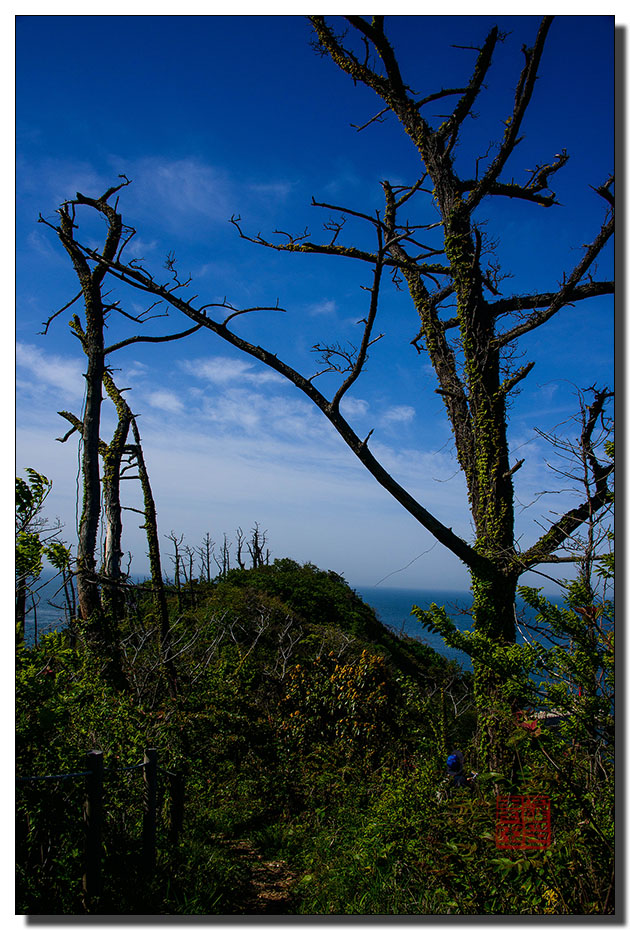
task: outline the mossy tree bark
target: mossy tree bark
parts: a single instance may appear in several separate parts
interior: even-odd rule
[[[112,642],[116,642],[119,622],[122,618],[124,609],[124,597],[120,586],[123,580],[122,561],[122,509],[120,497],[121,468],[131,421],[131,412],[119,393],[109,372],[104,369],[102,381],[118,412],[118,423],[110,442],[99,441],[99,453],[103,463],[102,488],[103,508],[105,519],[105,538],[102,565],[97,580],[102,589],[103,625],[108,628],[107,639]],[[58,411],[74,428],[59,440],[65,442],[75,430],[84,437],[85,423],[69,411]],[[83,339],[85,334],[76,316],[71,324],[76,333]]]

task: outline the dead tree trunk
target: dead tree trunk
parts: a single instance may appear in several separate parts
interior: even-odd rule
[[[117,410],[118,416],[118,424],[112,439],[103,453],[103,502],[106,525],[105,543],[103,557],[103,603],[105,611],[117,632],[124,608],[124,595],[121,588],[123,577],[122,566],[122,511],[120,495],[121,467],[132,417],[128,406],[124,401],[108,371],[103,376],[104,385]]]
[[[171,636],[168,609],[162,571],[156,509],[148,473],[145,462],[139,432],[135,418],[131,417],[131,426],[134,443],[130,450],[137,466],[143,497],[145,522],[142,526],[147,537],[154,603],[159,630],[161,654],[170,693],[174,697],[177,693],[177,676],[172,651]]]
[[[200,558],[201,562],[202,580],[209,583],[211,579],[211,565],[212,555],[214,548],[214,543],[210,536],[211,535],[207,532],[204,537],[202,546],[197,547],[197,552]]]
[[[103,618],[96,566],[97,535],[100,517],[100,428],[103,378],[105,371],[104,325],[106,312],[101,293],[101,287],[107,271],[106,267],[97,263],[93,269],[82,249],[75,241],[75,227],[76,204],[83,201],[79,196],[76,202],[65,203],[59,210],[60,226],[55,231],[71,259],[80,284],[85,311],[85,328],[81,326],[78,316],[73,318],[71,325],[87,357],[85,406],[82,418],[82,460],[83,496],[77,554],[77,587],[79,612],[88,634],[107,641],[109,637],[103,627]],[[119,251],[123,229],[122,218],[106,201],[128,181],[107,191],[98,201],[88,201],[106,220],[108,229],[102,253],[112,260]]]

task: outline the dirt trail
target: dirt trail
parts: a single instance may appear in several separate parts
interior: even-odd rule
[[[291,913],[292,889],[298,877],[287,865],[284,860],[265,860],[246,839],[229,844],[231,848],[246,860],[251,871],[251,885],[245,892],[245,899],[242,905],[242,914],[284,914]]]

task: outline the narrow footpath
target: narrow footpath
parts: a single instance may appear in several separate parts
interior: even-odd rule
[[[265,860],[246,839],[229,844],[231,849],[246,861],[251,874],[250,887],[246,889],[241,914],[257,915],[290,914],[293,899],[292,889],[296,882],[298,875],[289,868],[285,860]]]

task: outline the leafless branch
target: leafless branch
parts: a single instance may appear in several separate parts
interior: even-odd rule
[[[607,401],[614,396],[608,389],[599,390],[592,388],[594,395],[593,403],[587,406],[581,401],[582,430],[577,444],[574,448],[575,456],[582,461],[583,471],[579,478],[584,489],[586,498],[579,506],[572,508],[557,519],[533,546],[520,556],[521,564],[528,566],[554,559],[554,553],[565,544],[582,525],[588,524],[592,527],[596,515],[610,506],[610,491],[608,481],[614,471],[614,463],[610,462],[605,464],[599,462],[595,453],[593,434],[597,421],[602,415]]]
[[[509,157],[519,140],[518,135],[523,119],[532,95],[545,42],[553,17],[547,16],[542,20],[533,48],[524,47],[525,63],[517,86],[512,114],[506,121],[504,136],[498,153],[482,178],[469,195],[467,203],[472,212],[490,189],[498,180],[499,176]]]
[[[54,319],[60,315],[77,301],[82,295],[82,291],[79,291],[71,300],[49,317],[47,321],[41,325],[43,325],[45,329],[38,334],[40,335],[47,335],[50,326]]]
[[[161,343],[174,341],[192,334],[201,328],[201,324],[198,324],[182,332],[159,337],[151,336],[136,335],[112,345],[104,350],[105,355],[132,344],[141,343]]]
[[[493,53],[498,39],[498,30],[496,26],[490,31],[483,46],[480,50],[471,79],[468,85],[461,93],[462,95],[452,114],[442,125],[435,135],[442,139],[450,138],[446,149],[449,153],[454,146],[460,126],[469,113],[480,91],[491,62]]]
[[[384,122],[381,118],[384,114],[388,112],[390,108],[387,106],[365,123],[359,126],[355,124],[350,124],[352,128],[354,128],[359,132],[363,130],[373,123],[378,122]]]
[[[586,252],[561,287],[553,296],[546,309],[534,311],[526,320],[509,331],[497,337],[497,345],[501,347],[520,336],[537,328],[548,320],[564,306],[570,303],[572,294],[578,294],[578,299],[582,299],[587,296],[592,296],[596,293],[609,293],[607,283],[601,282],[595,285],[584,285],[578,287],[581,280],[595,260],[614,231],[614,216],[610,216],[603,225],[593,242],[586,247]],[[512,306],[516,309],[517,303]]]
[[[518,295],[496,301],[489,305],[492,313],[497,316],[547,307],[558,300],[562,291],[556,291],[525,295]],[[571,288],[564,288],[564,300],[570,304],[595,297],[614,294],[614,281],[601,281],[579,284]]]
[[[349,375],[338,389],[331,403],[332,411],[338,411],[340,402],[342,398],[359,376],[366,361],[368,348],[374,341],[371,336],[378,307],[379,293],[383,267],[384,251],[381,232],[379,227],[378,231],[379,243],[379,249],[374,271],[374,281],[371,290],[370,306],[366,320],[362,342],[355,362]]]
[[[536,364],[533,361],[520,368],[509,378],[504,381],[500,386],[500,391],[504,396],[514,389],[514,387],[528,375]]]

